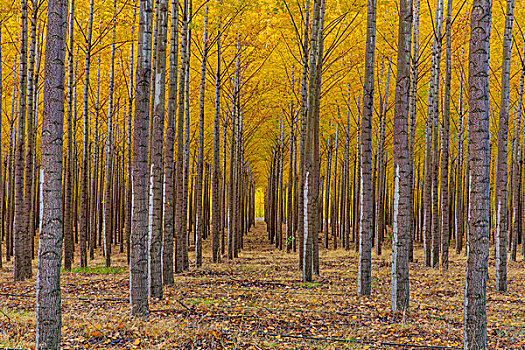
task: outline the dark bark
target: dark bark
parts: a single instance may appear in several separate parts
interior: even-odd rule
[[[149,101],[151,73],[152,10],[152,0],[141,0],[140,5],[137,68],[136,74],[135,110],[134,123],[133,152],[133,206],[130,263],[130,292],[131,316],[144,317],[149,316],[148,295],[148,273],[147,260],[148,228],[147,184],[148,176],[148,135]]]
[[[48,15],[47,26],[46,55],[44,69],[44,98],[42,132],[42,143],[48,146],[42,148],[41,170],[43,212],[38,252],[39,261],[37,266],[36,309],[36,349],[60,349],[61,321],[60,272],[62,253],[62,232],[63,226],[61,193],[62,189],[62,164],[64,104],[64,77],[65,73],[64,62],[65,56],[66,16],[67,6],[65,0],[49,0],[47,8]]]
[[[491,2],[486,0],[475,0],[472,5],[471,22],[471,32],[469,54],[469,151],[473,155],[469,157],[470,175],[469,179],[470,185],[470,198],[467,246],[467,256],[466,281],[464,303],[464,348],[469,350],[488,349],[487,340],[486,293],[488,274],[488,253],[490,222],[489,196],[490,162],[489,129],[489,92],[488,88],[491,14]]]

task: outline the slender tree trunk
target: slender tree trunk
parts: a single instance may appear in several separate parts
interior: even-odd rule
[[[191,47],[191,27],[189,27],[186,33],[187,37],[187,49],[186,54],[185,69],[184,102],[184,123],[185,127],[184,136],[184,152],[183,171],[184,175],[183,182],[183,228],[185,233],[185,237],[189,237],[186,233],[187,229],[188,207],[189,167],[189,141],[190,135],[189,124],[190,120],[189,111],[189,83],[190,69]],[[188,249],[188,240],[187,238],[183,240],[183,253],[184,263],[183,270],[187,270],[189,268]],[[188,15],[188,20],[191,21],[192,17],[192,0],[189,0]]]
[[[359,250],[359,237],[360,217],[359,219],[360,203],[361,179],[361,136],[361,125],[360,120],[361,116],[360,101],[360,97],[358,94],[358,103],[357,107],[358,115],[356,123],[356,146],[355,165],[354,188],[354,204],[353,221],[352,240],[355,244],[355,251],[358,252]],[[346,241],[347,245],[350,243]]]
[[[398,52],[394,120],[394,152],[393,205],[394,211],[393,215],[392,260],[392,301],[391,306],[393,311],[407,311],[409,307],[409,241],[412,229],[412,209],[410,205],[410,195],[411,185],[409,179],[412,166],[409,154],[409,117],[410,95],[410,65],[412,16],[412,0],[401,0],[400,5],[398,40]]]
[[[442,119],[441,156],[441,184],[440,188],[441,192],[441,210],[440,239],[441,267],[444,271],[448,270],[449,260],[449,236],[450,232],[449,225],[450,214],[449,195],[449,139],[450,117],[450,100],[451,78],[451,40],[452,0],[448,0],[447,6],[446,25],[446,70]]]
[[[48,12],[44,88],[44,99],[42,133],[42,143],[48,146],[42,148],[42,200],[45,204],[42,209],[42,229],[40,233],[38,253],[36,300],[36,349],[59,349],[60,345],[61,327],[60,268],[61,269],[63,220],[62,215],[62,169],[64,102],[65,48],[67,5],[65,0],[49,0],[47,8]]]
[[[489,93],[488,88],[491,14],[491,2],[484,0],[474,0],[472,5],[471,24],[471,32],[469,52],[469,149],[473,156],[469,157],[470,173],[470,190],[469,195],[470,201],[468,227],[466,281],[464,303],[464,348],[469,350],[488,349],[487,340],[486,289],[488,274],[488,260],[490,221],[489,195],[490,163],[489,130]]]
[[[431,109],[433,125],[432,126],[432,163],[431,167],[432,175],[432,199],[431,203],[432,207],[432,224],[431,228],[432,236],[432,267],[439,268],[441,240],[440,228],[439,195],[439,144],[438,140],[439,126],[440,92],[440,73],[442,42],[443,12],[443,0],[438,0],[436,7],[436,22],[435,27],[433,53],[434,61],[434,73],[432,109]]]
[[[336,124],[335,146],[333,164],[333,186],[334,190],[332,194],[331,203],[331,212],[330,219],[332,235],[336,241],[338,234],[338,224],[337,226],[339,208],[337,199],[338,177],[338,155],[339,133],[339,124]]]
[[[225,238],[226,214],[227,214],[226,199],[227,194],[226,189],[226,141],[227,137],[228,125],[228,111],[225,111],[225,114],[223,126],[223,138],[222,151],[223,149],[222,168],[221,195],[221,256],[225,256],[226,246]]]
[[[319,33],[323,34],[322,25],[322,20],[324,12],[324,0],[315,0],[312,18],[312,34],[310,40],[309,76],[308,91],[308,105],[305,135],[304,189],[304,241],[303,282],[311,282],[315,271],[315,248],[318,232],[318,219],[319,173],[318,135],[319,121],[318,106],[320,98],[320,81],[322,65],[322,58],[319,57],[319,53],[323,51]]]
[[[293,66],[292,67],[291,84],[292,96],[290,100],[290,126],[289,147],[288,182],[288,188],[286,210],[287,208],[286,221],[286,251],[289,253],[292,247],[294,215],[293,207],[294,203],[293,197],[294,183],[294,163],[295,141],[295,136],[294,129],[295,121],[294,100],[293,95],[295,92],[295,86]],[[325,231],[325,237],[328,235],[328,231]],[[328,192],[329,185],[327,185],[327,190]],[[327,222],[325,227],[328,228]],[[329,240],[326,237],[326,242]]]
[[[299,159],[300,159],[298,176],[299,180],[298,194],[297,198],[298,206],[298,224],[297,228],[299,269],[303,269],[304,251],[304,241],[305,223],[304,219],[305,215],[304,209],[304,205],[305,155],[306,129],[307,123],[308,97],[308,69],[309,65],[308,54],[308,49],[310,17],[309,8],[310,1],[305,1],[305,9],[302,52],[302,62],[303,64],[302,71],[300,112],[301,118]]]
[[[315,204],[316,212],[319,205],[319,188],[320,184],[319,179],[319,128],[319,122],[322,80],[324,45],[324,17],[326,8],[325,4],[325,0],[321,0],[321,4],[319,24],[319,29],[317,35],[317,39],[318,47],[316,61],[316,76],[315,97],[316,101],[314,102],[315,110],[314,150],[315,172],[316,180],[314,177],[315,192],[311,193],[315,196]],[[314,254],[313,267],[313,271],[315,275],[319,276],[320,272],[319,251],[319,243],[318,234],[321,229],[321,220],[317,219],[315,223],[316,230],[314,231],[315,235],[313,238]]]
[[[519,219],[520,219],[520,206],[521,208],[520,198],[521,186],[520,188],[521,178],[521,136],[521,122],[523,95],[524,71],[522,67],[522,72],[520,80],[520,88],[518,100],[518,108],[516,117],[517,123],[516,131],[513,135],[513,153],[511,161],[512,177],[511,175],[513,203],[511,204],[512,215],[511,237],[517,237],[522,235]],[[507,248],[507,239],[505,239],[504,252],[504,256],[498,267],[501,270],[497,274],[500,278],[497,279],[497,290],[501,292],[506,291],[506,287],[501,286],[506,284],[506,270]],[[495,248],[497,260],[498,248],[496,244]]]
[[[106,139],[106,151],[104,185],[104,205],[103,228],[104,250],[105,264],[108,268],[111,264],[111,232],[112,228],[111,209],[112,195],[111,190],[113,150],[112,141],[113,143],[113,122],[118,123],[118,110],[115,114],[115,107],[113,106],[114,82],[115,49],[116,14],[116,0],[114,0],[113,7],[113,32],[111,50],[110,73],[108,92],[108,113]]]
[[[16,108],[15,103],[16,99],[17,55],[15,52],[13,67],[13,76],[11,108],[8,154],[6,161],[6,182],[7,187],[6,210],[5,217],[6,215],[6,261],[10,261],[11,257],[13,253],[12,210],[14,179],[13,171],[14,173],[14,148],[15,132],[14,128],[15,118],[15,112]]]
[[[464,78],[462,65],[460,68],[460,83],[458,107],[458,141],[456,183],[456,218],[455,222],[456,240],[456,254],[460,254],[463,246],[464,226],[464,198],[467,198],[463,192],[463,158],[464,154],[463,150],[464,142],[464,120],[463,97]],[[462,53],[462,63],[463,61],[463,51]]]
[[[388,70],[383,105],[381,106],[379,138],[378,153],[378,187],[377,185],[378,190],[375,197],[376,199],[376,206],[375,211],[376,215],[375,236],[375,247],[377,256],[382,254],[382,245],[385,223],[385,191],[386,163],[384,160],[385,136],[386,120],[386,116],[388,101],[389,86],[391,70],[391,59],[389,58]]]
[[[332,135],[329,135],[327,145],[326,171],[326,182],[325,205],[324,240],[325,249],[328,249],[329,239],[329,233],[330,203],[330,193],[331,177],[332,147],[333,149],[332,142]],[[334,249],[336,249],[336,244],[337,238],[335,234],[333,234],[334,245]]]
[[[25,152],[26,148],[26,136],[25,131],[27,103],[27,43],[28,39],[27,28],[27,0],[21,0],[20,35],[20,68],[18,118],[18,129],[15,160],[16,172],[15,179],[14,226],[14,236],[15,240],[14,249],[15,253],[14,270],[14,277],[15,281],[22,281],[31,277],[31,262],[29,248],[30,238],[28,232],[28,208],[25,207],[25,195],[30,195],[24,193]]]
[[[72,209],[72,175],[73,149],[73,132],[72,128],[73,104],[73,85],[74,81],[73,76],[74,72],[73,57],[74,15],[74,0],[71,0],[69,4],[69,19],[68,42],[68,77],[67,100],[67,156],[65,160],[66,164],[65,175],[66,175],[65,188],[64,217],[64,267],[67,271],[71,270],[73,258],[73,242],[71,217]]]
[[[416,130],[417,112],[417,101],[418,99],[417,92],[419,69],[419,14],[420,0],[415,0],[413,9],[412,50],[411,85],[410,108],[410,115],[409,124],[410,128],[409,141],[409,161],[411,165],[409,176],[409,182],[410,186],[409,195],[409,204],[413,213],[412,228],[412,233],[409,238],[409,261],[413,261],[413,251],[414,235],[417,230],[417,223],[418,212],[415,208],[414,168],[415,135]],[[419,174],[418,176],[418,183],[419,181]]]
[[[166,138],[164,150],[164,159],[163,163],[164,169],[164,224],[162,253],[163,273],[163,284],[174,284],[173,269],[174,210],[174,179],[173,168],[175,129],[175,122],[174,117],[176,112],[177,96],[177,78],[178,72],[177,68],[178,60],[178,34],[179,0],[172,0],[171,5],[170,61],[169,74],[168,107],[166,129]]]
[[[176,254],[175,272],[179,273],[183,271],[184,267],[185,256],[188,253],[184,249],[186,237],[185,221],[183,217],[187,214],[184,211],[183,181],[184,149],[184,104],[185,96],[184,91],[186,71],[186,64],[188,44],[187,40],[188,20],[188,0],[184,0],[181,39],[181,53],[180,68],[178,110],[177,133],[177,157],[176,166],[175,213]]]
[[[514,0],[507,0],[507,8],[503,44],[501,90],[500,111],[498,127],[498,140],[495,191],[495,231],[494,231],[496,255],[496,289],[501,292],[506,291],[507,287],[507,216],[507,144],[508,132],[510,76],[512,39],[512,33],[514,17]]]
[[[344,247],[348,250],[350,249],[349,245],[350,219],[351,208],[350,203],[350,175],[349,162],[350,140],[350,83],[348,83],[347,113],[347,120],[345,130],[345,147],[343,172],[345,177],[345,186],[343,190],[344,195],[344,199],[345,209],[342,214],[342,216],[344,223],[344,235],[342,238],[342,242],[345,242]],[[334,249],[337,249],[337,243],[338,242],[334,241]]]
[[[237,120],[235,112],[232,112],[231,124],[230,141],[229,173],[228,188],[228,255],[228,259],[233,259],[234,255],[235,238],[234,229],[233,219],[234,204],[233,204],[235,195],[234,194],[234,169],[236,165],[235,160],[235,152],[234,152],[236,140],[236,128]],[[235,104],[232,100],[232,107],[233,109]]]
[[[361,141],[361,163],[360,168],[361,172],[360,177],[361,188],[359,193],[360,197],[360,211],[359,236],[359,258],[357,291],[359,295],[370,295],[371,291],[371,241],[373,233],[372,217],[373,213],[372,182],[372,166],[371,162],[372,144],[371,134],[373,113],[374,79],[375,34],[376,28],[376,0],[368,0],[367,31],[365,62],[365,73],[362,120]]]
[[[5,185],[5,172],[6,166],[4,165],[3,148],[3,144],[4,143],[0,142],[0,221],[1,219],[0,228],[0,242],[5,239]],[[2,116],[3,110],[3,82],[2,65],[3,59],[1,45],[2,47],[2,29],[0,24],[0,116]],[[0,121],[0,140],[3,140],[4,130],[2,123]],[[2,266],[2,257],[1,242],[0,245],[0,269]]]
[[[94,5],[93,0],[90,1],[90,14],[88,28],[88,35],[86,41],[86,54],[84,80],[84,104],[83,108],[84,128],[84,139],[83,156],[81,172],[82,176],[80,187],[80,227],[79,231],[81,267],[87,267],[87,245],[89,226],[88,222],[89,218],[88,212],[89,208],[88,187],[88,180],[90,169],[88,165],[88,161],[90,156],[89,149],[89,131],[90,127],[89,118],[90,113],[88,109],[89,93],[90,62],[91,58],[91,46],[93,19],[93,15]]]
[[[134,59],[134,41],[132,41],[130,47],[129,85],[128,88],[128,127],[126,140],[128,153],[127,157],[126,178],[126,187],[125,191],[126,197],[126,204],[124,216],[124,231],[126,238],[126,244],[127,262],[130,263],[130,249],[132,202],[133,199],[132,194],[132,162],[131,135],[133,105],[134,89],[133,69]],[[134,37],[136,18],[136,9],[135,7],[133,16],[132,37]],[[93,175],[96,179],[98,166],[95,162]],[[94,193],[96,188],[93,184],[93,189],[92,198],[96,197]],[[95,154],[98,147],[95,141]],[[167,125],[167,131],[170,127],[169,123]],[[97,158],[95,155],[94,159],[96,163]],[[94,206],[92,201],[92,211]]]
[[[155,67],[154,86],[155,84],[153,103],[153,117],[151,123],[152,129],[150,135],[152,136],[150,154],[152,185],[152,196],[151,201],[153,205],[149,238],[149,291],[150,297],[160,299],[163,297],[162,285],[162,263],[161,259],[162,249],[162,225],[163,203],[163,164],[162,159],[163,153],[163,149],[165,110],[165,91],[166,69],[166,49],[168,22],[168,0],[158,0],[156,11],[157,16],[156,21],[157,26],[156,31],[156,42]]]
[[[207,40],[208,40],[207,30],[208,20],[208,9],[207,0],[206,0],[204,24],[203,45],[203,51],[201,69],[200,89],[199,116],[199,136],[198,147],[197,170],[197,175],[195,187],[196,205],[196,211],[195,215],[196,225],[195,260],[195,265],[197,268],[202,266],[202,243],[203,221],[203,192],[202,188],[203,180],[204,144],[204,125],[205,91],[206,67],[208,52]]]
[[[91,216],[90,242],[89,245],[90,250],[89,255],[92,261],[94,258],[94,253],[97,243],[96,238],[100,231],[98,230],[99,226],[98,211],[100,207],[99,200],[98,201],[100,195],[99,186],[100,163],[101,163],[99,148],[99,108],[100,86],[100,55],[98,59],[96,95],[94,117],[94,127],[93,158],[93,168],[92,183],[90,216]],[[127,232],[131,232],[131,225],[130,228]],[[129,170],[131,173],[131,166]],[[127,130],[130,131],[131,127]],[[129,146],[128,149],[132,149]],[[129,256],[128,258],[128,264],[129,262]]]
[[[131,316],[144,317],[149,316],[148,295],[148,268],[147,264],[148,224],[147,188],[148,172],[148,130],[150,85],[151,75],[151,52],[152,30],[152,0],[141,0],[140,5],[137,67],[136,74],[135,109],[133,147],[133,206],[130,263],[130,292]]]
[[[281,120],[280,125],[281,132],[280,133],[280,139],[278,149],[279,153],[277,175],[278,173],[278,192],[277,199],[278,197],[277,207],[278,213],[277,234],[276,247],[281,251],[283,247],[282,239],[283,240],[282,230],[283,214],[282,206],[283,198],[283,164],[284,142],[284,124]]]
[[[525,80],[525,65],[522,64],[522,70],[520,80],[520,84],[518,102],[518,110],[521,116],[523,105],[524,84]],[[512,235],[510,244],[511,256],[511,260],[516,261],[517,250],[518,240],[518,233]],[[521,231],[522,254],[525,260],[525,238],[523,233],[524,231],[522,224]],[[523,206],[524,201],[522,201],[521,216],[522,219],[525,218],[525,209]],[[523,145],[525,145],[525,137],[522,145],[522,157],[523,155],[523,151],[525,148]],[[523,164],[522,162],[521,172],[523,173]],[[520,179],[519,183],[521,183],[523,189],[524,184],[523,184]],[[524,43],[524,50],[525,52],[525,40]],[[517,219],[518,223],[521,222]],[[522,190],[518,192],[523,192]]]
[[[220,155],[219,151],[220,143],[220,109],[221,87],[221,39],[222,31],[221,24],[222,24],[220,16],[218,17],[217,40],[217,54],[216,69],[215,92],[215,105],[214,128],[213,155],[212,193],[212,261],[215,263],[220,262],[221,258],[220,251],[220,244],[221,233],[223,238],[224,236],[222,222],[222,212],[221,205],[223,205],[220,194],[221,188],[221,178]]]

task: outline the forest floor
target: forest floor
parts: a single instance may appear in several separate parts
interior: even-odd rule
[[[61,278],[63,314],[62,349],[374,349],[453,349],[462,347],[462,330],[465,257],[451,251],[449,272],[445,273],[422,266],[422,248],[416,248],[415,262],[410,264],[410,312],[403,314],[390,312],[390,284],[391,262],[390,247],[386,245],[383,256],[372,255],[372,294],[369,298],[356,295],[357,255],[354,251],[320,249],[321,275],[312,283],[302,283],[295,254],[278,251],[268,243],[264,225],[259,223],[245,238],[244,249],[237,260],[212,265],[209,242],[205,242],[204,267],[175,276],[175,284],[164,288],[164,299],[150,302],[151,315],[148,321],[130,319],[128,299],[129,278],[124,254],[115,255],[113,268],[94,267],[88,270],[63,273]],[[525,263],[509,262],[509,291],[504,294],[494,293],[494,262],[491,258],[490,263],[488,291],[488,332],[490,349],[525,349]],[[5,264],[0,273],[0,348],[33,349],[35,336],[35,277],[25,283],[13,283],[12,262]],[[98,267],[104,262],[100,259],[90,263]]]

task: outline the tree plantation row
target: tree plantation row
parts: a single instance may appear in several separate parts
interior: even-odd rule
[[[295,252],[304,283],[321,275],[319,249],[354,249],[358,252],[357,295],[372,294],[372,251],[377,257],[392,247],[391,311],[409,312],[409,263],[414,260],[414,250],[423,247],[423,264],[446,272],[455,254],[466,254],[463,334],[464,349],[487,349],[487,293],[489,242],[494,244],[496,291],[507,292],[507,259],[525,258],[523,227],[525,219],[522,125],[525,45],[520,21],[525,15],[523,5],[507,0],[500,8],[488,0],[470,2],[402,0],[396,3],[372,0],[349,3],[334,1],[150,0],[130,1],[22,0],[2,9],[0,21],[1,150],[0,154],[1,262],[13,260],[14,281],[29,280],[37,267],[37,348],[59,349],[61,332],[60,269],[87,268],[100,255],[110,268],[114,254],[126,253],[130,274],[130,308],[132,317],[148,318],[150,300],[163,299],[163,286],[173,284],[178,273],[204,266],[203,240],[210,240],[212,263],[238,258],[246,235],[258,217],[264,216],[269,240],[277,249]]]

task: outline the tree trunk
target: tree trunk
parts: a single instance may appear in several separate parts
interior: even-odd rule
[[[221,23],[221,19],[219,15],[218,19],[217,38],[217,58],[216,65],[215,96],[214,134],[213,149],[212,199],[212,261],[215,263],[220,262],[221,258],[220,251],[220,244],[221,232],[223,232],[222,219],[222,210],[221,205],[223,205],[220,194],[221,186],[221,178],[220,155],[219,151],[220,143],[220,112],[221,82]]]
[[[488,88],[491,14],[491,2],[484,0],[474,0],[472,5],[471,24],[471,34],[469,52],[469,150],[473,156],[469,157],[470,173],[470,190],[469,195],[470,201],[467,246],[467,256],[466,281],[464,303],[464,348],[469,350],[488,349],[487,340],[486,289],[488,274],[488,260],[490,221],[489,197],[490,161],[489,132],[489,93]]]
[[[189,125],[190,120],[189,111],[189,86],[190,70],[191,48],[191,27],[188,27],[186,34],[187,46],[185,66],[185,70],[184,101],[184,126],[185,124],[184,138],[183,179],[183,215],[182,217],[183,221],[182,225],[185,233],[185,237],[188,237],[186,233],[187,229],[188,207],[189,167],[189,140],[190,136]],[[187,238],[182,241],[183,247],[183,270],[187,270],[189,268],[188,249],[188,240]],[[191,22],[192,16],[192,0],[189,0],[188,15],[188,21]]]
[[[358,284],[357,291],[359,295],[370,295],[371,291],[371,242],[373,231],[372,218],[373,212],[372,181],[372,163],[371,152],[372,140],[371,135],[373,112],[374,78],[375,35],[376,27],[376,0],[368,0],[367,29],[366,49],[365,58],[365,73],[363,103],[361,141],[361,169],[360,179],[361,186],[359,194],[360,198],[359,246]]]
[[[174,284],[173,269],[173,250],[174,228],[174,179],[173,168],[175,129],[175,122],[174,117],[176,112],[177,94],[177,77],[178,73],[177,69],[178,59],[178,34],[179,0],[172,0],[171,5],[170,59],[169,74],[168,107],[166,129],[166,137],[163,160],[164,172],[164,211],[163,215],[164,219],[163,244],[162,251],[163,275],[163,284]]]
[[[320,38],[323,34],[322,25],[322,20],[324,13],[324,0],[314,0],[312,31],[310,42],[309,76],[308,93],[308,105],[305,135],[304,190],[304,237],[303,282],[311,282],[315,271],[314,261],[315,243],[318,233],[318,212],[317,208],[318,204],[319,176],[318,132],[319,122],[318,106],[320,99],[320,81],[322,65],[322,58],[319,53],[322,52],[322,46]]]
[[[410,93],[410,67],[412,16],[412,0],[401,0],[400,5],[398,40],[398,53],[394,119],[394,152],[393,205],[394,211],[393,215],[392,256],[392,301],[391,306],[393,311],[407,311],[409,307],[409,241],[412,229],[412,209],[410,205],[410,183],[409,179],[412,166],[409,154],[409,119]]]
[[[175,272],[179,273],[183,271],[184,267],[185,256],[188,253],[184,249],[186,237],[185,220],[183,216],[185,216],[184,207],[183,183],[184,149],[184,105],[185,95],[184,90],[186,77],[186,64],[188,43],[187,39],[188,21],[188,0],[184,0],[181,39],[181,54],[180,67],[178,112],[177,131],[177,157],[176,166],[175,213],[176,254],[175,261]]]
[[[163,153],[163,149],[165,110],[165,89],[166,67],[166,50],[168,19],[168,0],[158,0],[156,11],[157,16],[156,21],[157,26],[156,31],[156,42],[155,67],[154,86],[155,84],[153,103],[153,114],[151,124],[152,129],[149,135],[152,137],[150,153],[152,186],[152,196],[151,201],[153,205],[149,238],[149,291],[150,297],[160,299],[163,297],[162,285],[162,263],[161,259],[162,241],[163,188],[163,164],[162,159]]]
[[[68,77],[67,100],[67,156],[65,160],[66,164],[65,173],[66,177],[64,195],[65,193],[64,210],[63,216],[64,222],[64,269],[70,272],[73,259],[73,242],[71,217],[72,209],[72,190],[73,144],[76,140],[73,140],[72,120],[73,116],[73,85],[74,81],[73,76],[74,72],[73,57],[73,45],[74,23],[74,0],[71,0],[69,6],[69,19],[68,42]]]
[[[196,206],[195,210],[196,230],[195,235],[196,239],[195,246],[195,267],[202,267],[202,243],[203,221],[203,192],[202,188],[203,180],[204,144],[204,125],[205,91],[206,67],[208,52],[207,40],[208,40],[207,28],[208,22],[208,9],[207,0],[206,0],[205,4],[204,30],[203,37],[203,51],[201,68],[199,114],[199,134],[198,147],[197,170],[197,176],[195,186]]]
[[[495,229],[494,233],[496,254],[496,289],[501,292],[506,291],[507,287],[507,219],[507,144],[508,133],[509,105],[510,76],[511,60],[512,34],[514,17],[514,0],[508,0],[503,41],[502,66],[500,113],[498,127],[498,140],[495,191],[495,205],[494,209],[495,217]]]
[[[294,182],[294,163],[295,141],[295,136],[294,129],[295,121],[294,100],[293,95],[295,92],[295,86],[293,66],[292,65],[291,84],[292,96],[290,100],[290,126],[289,147],[288,182],[288,188],[286,210],[287,208],[286,221],[286,251],[289,253],[292,247],[294,215],[293,206],[294,202],[293,198]],[[328,234],[328,231],[325,231],[325,238]],[[327,190],[328,192],[329,185],[327,185]],[[326,229],[328,227],[326,223]],[[328,240],[326,237],[326,243]]]
[[[88,165],[88,161],[90,156],[89,149],[89,130],[90,128],[88,103],[89,99],[89,80],[90,72],[91,46],[93,19],[93,0],[90,1],[90,15],[88,27],[88,35],[86,41],[86,54],[84,80],[84,106],[83,110],[84,126],[84,141],[82,167],[81,171],[82,177],[80,187],[80,225],[79,234],[81,267],[87,267],[87,245],[89,226],[88,222],[89,220],[88,212],[89,208],[88,187],[88,180],[90,169]]]
[[[41,169],[42,191],[44,205],[42,209],[42,229],[40,233],[38,253],[36,300],[36,349],[60,349],[61,321],[60,272],[62,254],[62,231],[63,227],[61,194],[62,188],[63,130],[64,108],[64,61],[65,57],[66,17],[67,5],[65,0],[49,0],[47,8],[48,12],[44,87],[44,99],[42,133],[42,143],[48,146],[42,148]]]
[[[225,236],[226,216],[227,212],[226,201],[227,194],[226,189],[226,143],[228,127],[228,112],[226,109],[225,113],[223,127],[223,141],[222,148],[223,154],[222,163],[222,170],[221,193],[221,252],[221,256],[225,256],[226,247]]]
[[[25,195],[30,195],[24,193],[25,150],[26,150],[26,136],[25,132],[27,101],[27,36],[27,0],[21,0],[20,39],[20,70],[19,91],[18,132],[17,137],[15,161],[16,169],[15,181],[14,224],[14,236],[15,240],[14,245],[15,258],[14,265],[14,277],[15,281],[22,281],[31,277],[31,255],[29,250],[30,238],[28,232],[28,208],[25,207]]]
[[[126,195],[126,206],[124,216],[124,231],[126,238],[126,249],[128,266],[130,261],[130,250],[132,201],[133,200],[132,193],[132,159],[131,138],[132,116],[133,107],[134,87],[133,69],[134,59],[134,41],[132,41],[130,47],[129,85],[128,88],[128,127],[126,140],[128,153],[127,156],[127,163],[126,172],[127,174],[125,191]],[[132,32],[132,37],[134,37],[136,18],[136,7],[134,10]],[[93,174],[96,180],[97,173],[98,165],[95,163]],[[96,188],[94,184],[93,187],[92,198],[96,197],[94,193]],[[97,144],[95,141],[95,154],[97,153]],[[95,206],[92,201],[92,211]],[[97,157],[95,155],[94,157],[95,162],[97,161]],[[167,125],[167,131],[170,127],[169,123]]]
[[[328,138],[327,147],[326,170],[326,180],[325,203],[325,207],[324,230],[324,243],[325,249],[328,249],[329,234],[330,202],[331,169],[332,155],[332,135],[330,134]],[[334,246],[335,250],[337,246],[337,238],[335,234],[333,234]],[[329,129],[331,129],[331,125],[329,125]],[[335,182],[334,185],[335,188]]]
[[[449,237],[450,233],[449,224],[450,215],[449,194],[449,139],[450,117],[450,100],[451,78],[451,32],[452,0],[449,0],[447,4],[446,27],[446,70],[442,119],[441,158],[441,184],[440,188],[441,192],[441,209],[440,240],[441,266],[444,271],[448,270],[449,260]]]
[[[301,118],[299,159],[300,159],[298,175],[299,181],[297,201],[298,213],[298,224],[297,228],[299,269],[303,269],[304,251],[304,233],[305,229],[304,212],[304,204],[305,154],[306,133],[308,100],[308,67],[309,63],[308,58],[308,49],[310,16],[309,11],[309,1],[305,1],[305,9],[302,52],[302,64],[301,99],[300,112]]]
[[[463,158],[464,154],[463,150],[464,142],[464,119],[463,98],[464,76],[462,65],[460,68],[460,83],[458,107],[458,141],[456,183],[456,218],[455,222],[456,238],[456,254],[460,254],[463,246],[464,226],[464,198],[466,198],[463,191]],[[462,53],[462,64],[463,60],[464,47]]]
[[[333,164],[333,187],[334,189],[331,200],[331,212],[330,219],[332,235],[336,241],[338,234],[338,227],[337,223],[338,219],[338,203],[337,199],[338,177],[338,151],[339,137],[338,139],[339,133],[339,124],[336,124],[335,146]]]
[[[3,148],[2,142],[0,142],[0,221],[1,219],[0,228],[0,241],[5,239],[5,190],[5,172],[6,166],[4,165]],[[1,45],[2,47],[2,30],[0,25],[0,101],[3,101],[3,80],[2,67],[3,59]],[[0,140],[3,140],[4,130],[2,123],[0,123]],[[2,266],[2,256],[1,243],[0,246],[0,269]],[[3,102],[0,102],[0,116],[2,115],[3,109]]]
[[[431,110],[433,123],[432,130],[432,164],[431,168],[432,174],[432,199],[431,203],[432,207],[432,224],[431,228],[432,236],[432,265],[435,269],[439,267],[441,242],[440,237],[439,187],[439,144],[438,139],[439,127],[440,91],[440,71],[442,43],[443,11],[443,0],[438,0],[436,11],[436,19],[433,49],[434,75],[432,108]]]
[[[384,101],[382,101],[383,105],[381,106],[380,119],[379,141],[378,150],[378,183],[376,197],[376,206],[375,211],[376,215],[375,230],[375,248],[377,256],[382,254],[382,245],[385,223],[385,191],[386,163],[384,159],[386,116],[388,101],[389,86],[391,70],[391,57],[389,61],[387,77],[385,89],[385,94]],[[410,46],[410,39],[408,44]]]
[[[152,12],[152,0],[141,0],[140,5],[137,67],[136,74],[135,109],[133,147],[133,206],[130,263],[130,293],[131,315],[137,317],[145,317],[149,316],[148,295],[148,276],[147,255],[148,233],[148,200],[147,191],[148,169],[148,136],[149,102],[151,71]]]
[[[413,261],[413,251],[414,235],[417,230],[417,218],[419,214],[417,210],[415,210],[415,202],[414,173],[414,161],[415,139],[417,112],[417,102],[418,98],[417,93],[417,89],[419,58],[419,14],[420,0],[415,0],[413,11],[413,30],[412,47],[413,45],[412,62],[410,108],[410,113],[409,156],[409,161],[411,165],[409,176],[410,189],[409,194],[410,207],[413,212],[412,229],[412,233],[409,239],[409,261]],[[418,184],[419,182],[419,174],[418,176]]]
[[[100,197],[99,183],[100,165],[101,161],[100,157],[99,140],[99,108],[100,86],[100,55],[98,59],[96,96],[95,107],[94,127],[93,158],[93,171],[92,180],[91,203],[90,214],[91,212],[91,218],[90,241],[89,246],[90,250],[89,255],[92,261],[94,258],[94,250],[97,244],[97,235],[101,232],[98,230],[99,224],[98,210],[100,209],[99,195]],[[130,224],[130,228],[128,232],[131,232],[131,222]],[[129,170],[131,173],[131,166]],[[129,262],[129,256],[128,258],[128,264]]]

